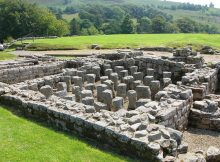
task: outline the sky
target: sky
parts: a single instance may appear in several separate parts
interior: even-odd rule
[[[215,6],[216,8],[220,8],[220,0],[169,0],[167,1],[181,2],[183,3],[186,2],[197,4],[205,5],[206,3],[208,5],[212,2]]]

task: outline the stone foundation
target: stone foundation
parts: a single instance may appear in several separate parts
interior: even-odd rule
[[[139,158],[146,161],[167,161],[167,159],[176,159],[179,153],[187,153],[187,147],[182,140],[182,133],[189,125],[195,127],[220,131],[220,114],[219,110],[220,104],[220,97],[214,94],[218,89],[218,79],[219,67],[210,68],[203,64],[202,58],[189,50],[184,49],[182,50],[177,50],[172,58],[164,58],[148,56],[144,56],[142,52],[138,51],[132,52],[121,52],[114,54],[105,54],[72,60],[64,61],[39,61],[35,64],[30,64],[23,66],[2,68],[0,75],[0,93],[0,103],[12,106],[27,116],[33,118],[40,119],[66,131],[74,132],[82,136],[87,137],[112,147],[127,155]]]

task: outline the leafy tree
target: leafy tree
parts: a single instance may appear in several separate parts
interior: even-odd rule
[[[73,18],[70,23],[70,29],[71,35],[79,35],[80,33],[80,19],[76,18]]]
[[[69,29],[67,23],[62,20],[57,20],[55,16],[50,12],[46,9],[42,9],[40,8],[35,4],[30,4],[22,0],[2,0],[0,3],[0,37],[4,39],[10,36],[11,36],[15,38],[21,37],[26,35],[32,33],[37,36],[50,35],[54,35],[61,36],[65,35],[69,33]]]
[[[102,31],[106,34],[120,34],[121,32],[120,22],[116,21],[117,20],[113,20],[107,23],[103,23],[102,27],[101,28]]]
[[[91,35],[98,35],[99,33],[99,31],[94,27],[96,26],[90,26],[92,27],[88,28],[88,34]]]
[[[174,23],[166,23],[166,33],[179,33],[180,31],[180,30],[176,24]]]
[[[135,29],[134,23],[130,17],[129,15],[126,15],[121,25],[121,30],[123,34],[130,34],[134,33]]]
[[[182,19],[178,19],[177,22],[176,21],[178,28],[179,26],[180,32],[185,33],[194,33],[195,31],[195,22],[192,20],[188,18],[180,18]]]
[[[138,21],[137,32],[140,33],[151,33],[152,31],[152,23],[151,19],[148,18],[148,17],[144,17],[142,18]]]
[[[159,15],[155,17],[152,19],[152,25],[153,33],[166,33],[166,24],[167,26],[165,18],[163,16]]]

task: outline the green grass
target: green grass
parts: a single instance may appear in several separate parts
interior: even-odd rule
[[[0,61],[9,60],[17,59],[16,58],[16,56],[12,54],[8,53],[4,51],[2,52],[0,52]]]
[[[124,35],[109,35],[87,36],[64,37],[54,39],[43,39],[35,40],[35,43],[28,47],[29,50],[52,50],[75,49],[86,49],[90,48],[92,44],[98,44],[104,49],[124,48],[153,47],[157,46],[178,47],[183,47],[189,44],[193,45],[194,49],[199,49],[204,45],[208,45],[218,49],[220,49],[220,34],[213,35],[205,34],[132,34]]]
[[[0,161],[3,162],[120,162],[133,161],[129,159],[109,152],[105,152],[98,149],[90,145],[81,139],[80,139],[73,135],[70,135],[44,127],[45,126],[38,123],[35,123],[21,117],[15,115],[4,107],[0,106]]]

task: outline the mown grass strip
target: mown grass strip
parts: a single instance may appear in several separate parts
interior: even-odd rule
[[[130,159],[108,151],[102,151],[89,143],[74,135],[61,132],[49,127],[45,127],[42,123],[34,122],[18,116],[13,113],[11,109],[9,110],[4,106],[0,106],[0,161],[5,162],[13,161],[14,162],[50,162],[65,162],[69,161],[74,162],[121,162],[134,161]]]
[[[198,49],[205,45],[208,45],[218,49],[220,49],[220,34],[163,34],[127,34],[123,35],[121,34],[117,35],[105,35],[87,36],[83,36],[63,37],[55,39],[42,39],[34,40],[36,41],[27,48],[30,50],[54,50],[77,49],[90,49],[92,44],[97,44],[101,46],[101,47],[105,49],[128,48],[151,47],[161,46],[168,47],[183,47],[187,45],[192,45],[196,49]],[[28,41],[31,42],[33,41]]]

